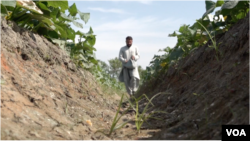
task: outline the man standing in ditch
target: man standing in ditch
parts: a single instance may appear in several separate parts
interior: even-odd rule
[[[127,36],[126,39],[126,46],[121,47],[119,54],[119,59],[122,63],[122,69],[119,76],[119,81],[124,82],[126,87],[126,89],[129,95],[131,96],[137,91],[139,84],[140,77],[139,74],[137,65],[134,69],[125,68],[127,67],[123,66],[131,59],[137,61],[140,57],[137,46],[133,45],[132,46],[133,40],[134,39],[130,36]]]

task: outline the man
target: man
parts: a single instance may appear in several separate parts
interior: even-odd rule
[[[131,96],[137,91],[139,84],[140,77],[139,74],[137,65],[134,69],[131,69],[127,68],[123,65],[125,64],[131,59],[137,61],[140,57],[139,53],[138,52],[138,48],[134,45],[132,45],[133,41],[132,37],[131,36],[127,36],[129,37],[126,37],[126,46],[122,47],[121,48],[119,54],[119,59],[122,63],[122,69],[120,73],[119,78],[120,81],[125,83],[126,89],[129,95]]]

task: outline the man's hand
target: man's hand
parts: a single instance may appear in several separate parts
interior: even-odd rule
[[[125,63],[126,63],[130,60],[126,60]]]
[[[135,60],[135,58],[132,54],[132,58],[131,56],[132,60]]]

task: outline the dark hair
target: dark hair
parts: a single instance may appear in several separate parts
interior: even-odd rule
[[[132,40],[134,39],[130,36],[128,36],[127,35],[126,40],[130,39],[128,40]]]

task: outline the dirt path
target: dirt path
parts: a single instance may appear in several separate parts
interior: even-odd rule
[[[134,123],[134,115],[132,111],[121,118],[120,123],[131,120],[124,128],[117,130],[109,137],[101,133],[95,133],[101,129],[109,129],[117,110],[120,97],[115,92],[102,89],[90,72],[77,68],[70,59],[69,55],[57,46],[54,45],[45,38],[18,27],[13,22],[7,22],[1,17],[1,27],[1,139],[6,140],[37,140],[108,140],[113,139],[117,140],[158,139],[220,139],[221,124],[248,124],[249,113],[249,22],[248,16],[240,21],[224,34],[217,37],[218,42],[222,42],[220,49],[224,52],[224,56],[217,62],[214,57],[215,51],[212,49],[207,49],[208,44],[199,48],[187,57],[181,60],[178,66],[171,67],[166,74],[163,74],[158,78],[141,87],[137,94],[140,95],[145,93],[149,96],[159,93],[164,93],[153,100],[154,108],[149,109],[149,112],[161,110],[167,113],[154,115],[162,120],[148,120],[148,124],[143,125],[139,135]],[[140,110],[145,107],[146,101],[142,101],[140,105]],[[237,38],[232,38],[230,35],[237,33]]]
[[[133,139],[136,135],[132,136],[135,130],[132,124],[128,124],[127,128],[125,128],[114,133],[115,136],[107,137],[101,133],[94,133],[100,129],[109,129],[115,115],[118,104],[120,100],[120,96],[111,91],[106,91],[102,89],[90,72],[78,68],[70,61],[70,57],[65,51],[54,45],[45,38],[24,29],[19,28],[13,22],[6,22],[2,17],[1,30],[1,139],[10,139],[25,140],[29,139],[50,140],[72,140],[85,139],[83,140],[100,139]],[[128,114],[119,121],[127,120],[133,117]]]

